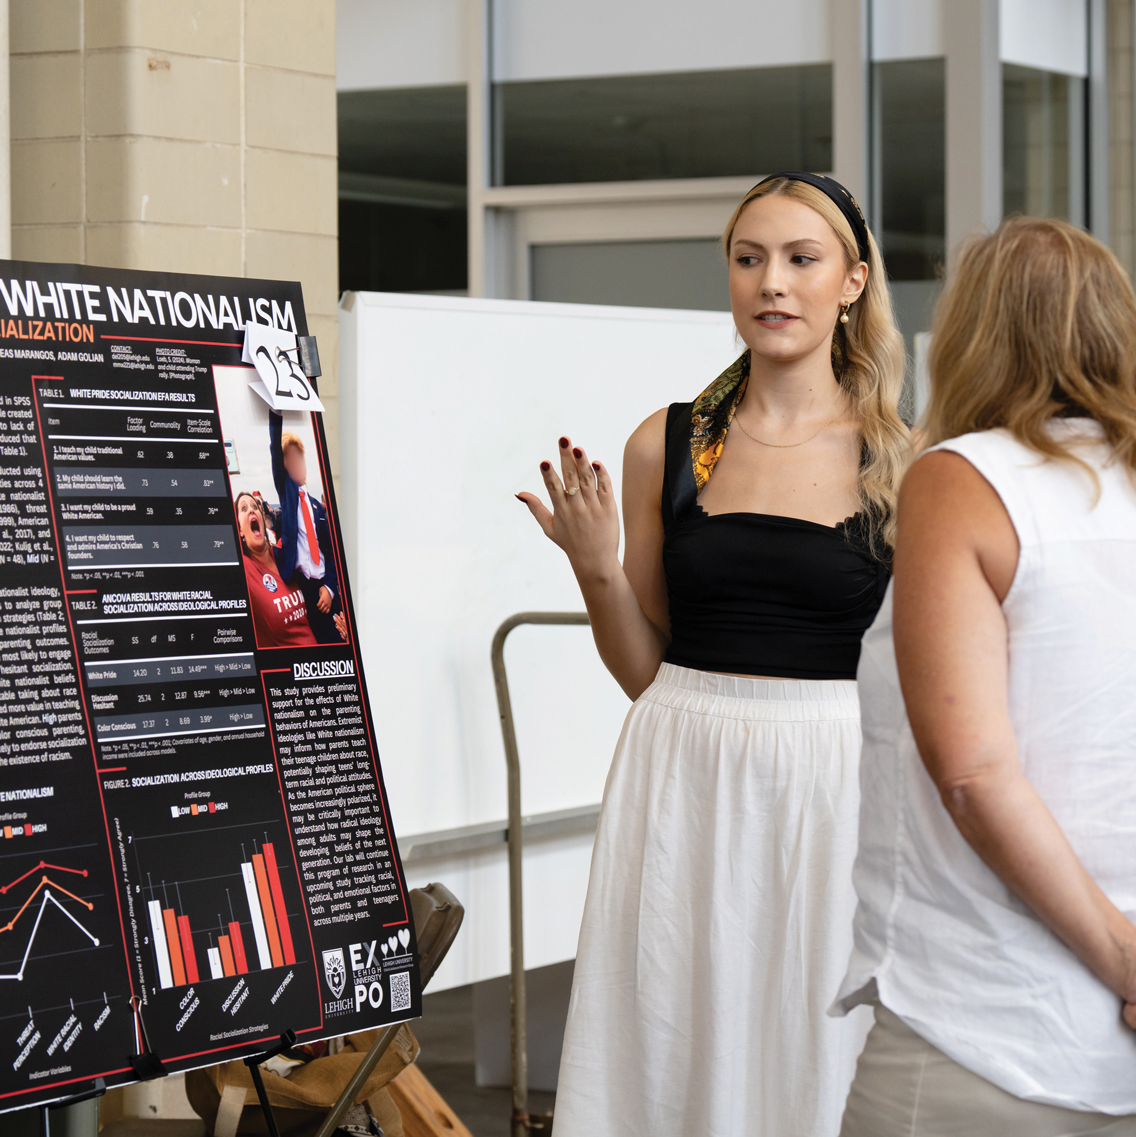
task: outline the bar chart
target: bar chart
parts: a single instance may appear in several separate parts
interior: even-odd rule
[[[164,882],[151,888],[152,895],[160,889],[167,902],[155,896],[146,903],[159,987],[163,989],[183,987],[209,979],[220,979],[297,963],[275,844],[265,840],[257,851],[236,863],[232,876],[235,887],[224,888],[231,919],[205,917],[196,929],[188,912],[179,913],[169,900],[170,887]],[[182,882],[173,882],[174,894],[180,898]]]

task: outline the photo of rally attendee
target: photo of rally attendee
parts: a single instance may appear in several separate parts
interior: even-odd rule
[[[273,477],[280,504],[278,536],[279,544],[277,559],[282,577],[301,590],[306,600],[309,624],[318,643],[340,643],[346,638],[341,631],[342,620],[335,619],[342,611],[340,590],[336,576],[326,509],[307,486],[306,447],[295,433],[283,431],[282,415],[269,413],[269,433]]]
[[[276,533],[280,530],[279,510],[273,510],[263,497],[259,490],[252,492],[262,513],[266,525],[269,542],[274,548],[280,547],[280,540]]]
[[[252,493],[246,491],[238,494],[234,504],[242,549],[242,560],[245,572],[258,646],[262,648],[315,646],[316,640],[309,625],[304,594],[297,588],[288,587],[280,571],[276,559],[279,552],[269,541],[262,508]]]
[[[299,593],[304,599],[304,622],[312,639],[303,642],[339,646],[348,640],[348,623],[343,608],[343,590],[338,568],[335,524],[324,505],[328,489],[311,414],[295,411],[274,412],[250,384],[256,373],[251,367],[213,367],[220,430],[229,454],[229,483],[246,556],[253,545],[265,547],[260,557],[265,567],[248,578],[254,611],[260,601],[282,599],[281,594],[272,594],[263,578],[274,575],[283,594]],[[261,646],[280,646],[272,633],[263,634],[259,621],[256,629]],[[254,528],[252,520],[243,518],[251,510],[259,515],[251,543],[246,534]],[[273,566],[268,566],[264,556],[271,556]]]

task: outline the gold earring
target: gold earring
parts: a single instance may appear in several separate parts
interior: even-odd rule
[[[842,324],[847,324],[849,320],[848,312],[850,305],[846,303],[842,305],[842,309],[839,319]]]

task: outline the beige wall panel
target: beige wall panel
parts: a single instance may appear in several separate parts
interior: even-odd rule
[[[337,151],[337,104],[334,78],[249,66],[246,71],[246,136],[248,146],[334,156]]]
[[[188,3],[171,0],[85,0],[86,26],[86,44],[89,49],[132,47],[234,60],[239,57],[240,0],[194,0]]]
[[[246,153],[246,185],[247,225],[252,229],[279,230],[337,236],[337,164],[334,158],[284,152],[249,149]]]
[[[338,266],[338,241],[333,237],[313,236],[251,231],[247,234],[246,250],[247,276],[302,282],[306,310],[311,313],[333,315],[337,312]]]
[[[80,44],[80,0],[9,0],[9,21],[10,49],[12,53],[63,51],[78,51]]]
[[[155,58],[144,51],[132,50],[88,54],[86,61],[87,128],[89,136],[137,134],[188,140],[238,143],[240,139],[240,109],[238,64],[183,56],[160,57],[171,66],[167,69],[150,69],[149,61]]]
[[[80,144],[77,140],[63,141],[35,141],[13,142],[11,149],[12,173],[12,225],[43,223],[77,223],[81,220]]]
[[[11,125],[11,139],[73,137],[79,135],[81,128],[80,99],[80,54],[72,53],[13,56],[10,61]]]
[[[81,232],[78,225],[66,226],[42,226],[12,227],[12,255],[14,259],[68,263],[81,263]]]
[[[240,232],[232,230],[184,226],[127,223],[114,225],[90,225],[87,229],[87,261],[92,264],[162,271],[241,276]]]
[[[246,0],[246,58],[249,63],[332,76],[336,73],[335,0]]]
[[[151,222],[240,228],[241,219],[239,148],[150,138],[99,139],[87,145],[87,215],[90,222]]]

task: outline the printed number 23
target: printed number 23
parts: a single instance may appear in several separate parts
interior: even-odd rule
[[[296,361],[292,360],[289,355],[279,348],[276,353],[277,358],[273,359],[272,355],[267,346],[262,344],[254,354],[264,357],[272,367],[276,377],[276,395],[283,397],[295,396],[305,401],[310,400],[310,391],[303,375],[298,369]],[[289,390],[289,380],[296,380],[297,390]],[[277,363],[283,363],[286,367],[286,371],[283,375]]]

